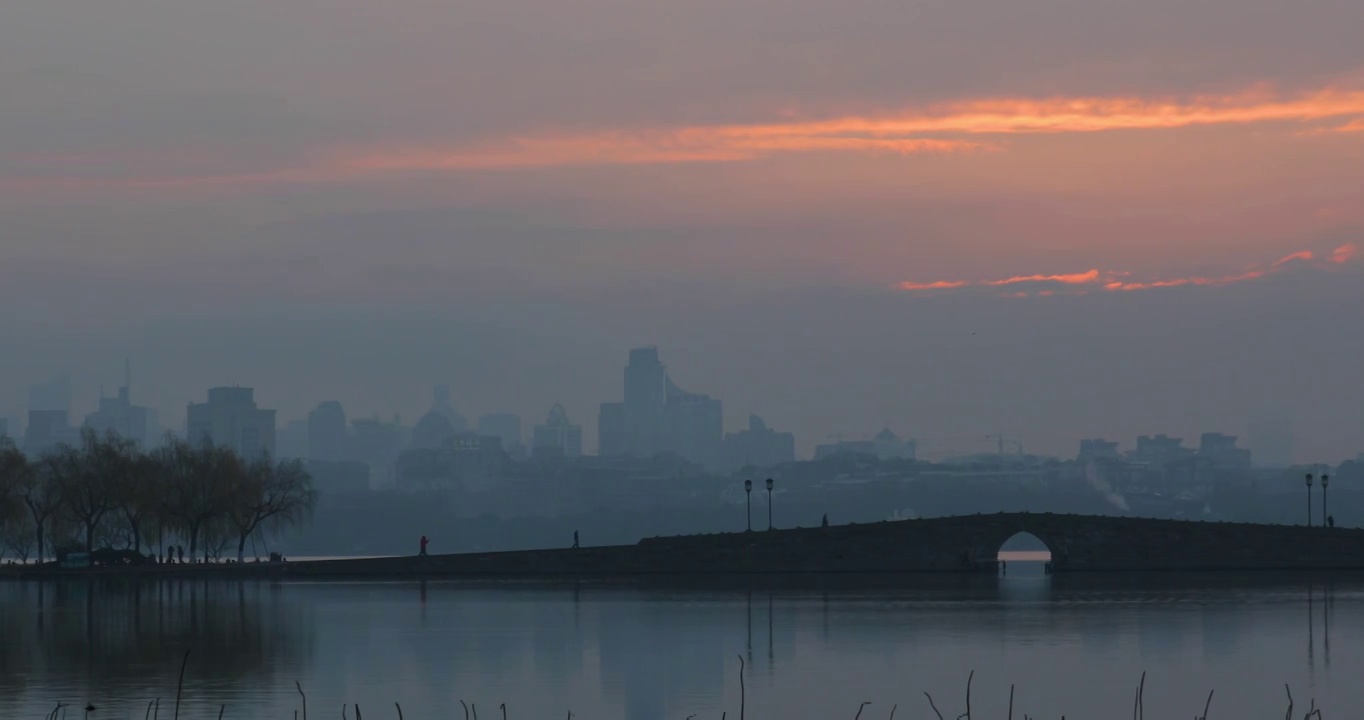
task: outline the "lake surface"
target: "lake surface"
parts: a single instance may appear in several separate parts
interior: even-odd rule
[[[295,681],[306,691],[310,718],[335,717],[358,702],[367,718],[394,718],[399,701],[406,718],[464,718],[459,700],[476,703],[480,717],[497,719],[505,702],[509,718],[622,718],[738,717],[742,656],[747,718],[852,718],[863,701],[871,701],[862,718],[906,718],[934,718],[923,692],[928,691],[947,719],[964,713],[967,676],[974,670],[971,708],[976,718],[1006,718],[1011,683],[1015,685],[1014,717],[1130,718],[1138,680],[1147,671],[1144,704],[1146,718],[1193,717],[1215,688],[1209,718],[1283,718],[1286,682],[1291,685],[1299,718],[1313,697],[1329,717],[1348,717],[1364,706],[1364,584],[1354,581],[1262,576],[1046,576],[1038,563],[1010,562],[1006,577],[833,578],[781,582],[736,580],[725,586],[680,579],[663,584],[298,583],[213,581],[0,583],[0,718],[42,718],[60,701],[77,708],[94,703],[92,718],[144,718],[148,702],[159,697],[161,718],[171,717],[182,656],[189,648],[180,718],[214,718],[225,703],[225,718],[290,718],[301,705]]]

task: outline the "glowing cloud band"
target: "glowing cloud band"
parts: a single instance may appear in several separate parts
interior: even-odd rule
[[[1323,261],[1316,261],[1313,251],[1299,251],[1286,256],[1264,267],[1248,269],[1240,273],[1216,276],[1187,276],[1139,281],[1127,280],[1129,273],[1094,269],[1083,273],[1059,274],[1038,274],[989,280],[969,281],[962,280],[908,281],[898,284],[898,289],[911,292],[944,291],[972,288],[992,288],[1023,285],[1037,285],[1046,288],[1057,285],[1074,286],[1067,294],[1085,294],[1091,289],[1113,292],[1126,292],[1188,286],[1220,286],[1256,280],[1281,272],[1296,264],[1303,264],[1320,269],[1343,265],[1352,261],[1358,253],[1358,247],[1352,243],[1336,247]],[[1050,296],[1060,294],[1055,289],[1043,289],[1035,292],[1019,291],[1007,292],[1006,297]]]

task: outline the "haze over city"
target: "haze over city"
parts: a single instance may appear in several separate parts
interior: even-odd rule
[[[747,2],[647,5],[600,0],[568,6],[531,2],[329,4],[116,1],[11,6],[0,29],[0,298],[7,349],[0,359],[0,414],[22,415],[24,386],[67,371],[84,406],[134,357],[144,401],[174,419],[211,384],[249,384],[285,418],[302,417],[319,399],[338,398],[356,413],[419,415],[433,384],[448,383],[465,414],[508,410],[533,419],[556,401],[584,420],[615,390],[622,354],[634,345],[661,345],[680,380],[725,399],[728,426],[756,412],[797,434],[803,455],[828,435],[898,427],[948,451],[1002,427],[1039,452],[1069,452],[1077,436],[1220,430],[1238,434],[1258,418],[1291,418],[1302,460],[1353,457],[1364,431],[1361,257],[1364,66],[1353,32],[1364,20],[1357,4],[988,2],[914,5]],[[1001,289],[988,283],[1020,276],[1038,280]]]
[[[1342,716],[1364,701],[1364,419],[1364,2],[1239,0],[28,0],[0,12],[0,717],[305,717],[312,711],[421,717],[583,718],[1114,717],[1232,718]]]

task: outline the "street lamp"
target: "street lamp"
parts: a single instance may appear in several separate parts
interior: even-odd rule
[[[747,478],[744,482],[744,487],[746,494],[747,526],[747,531],[752,532],[751,521],[751,500],[752,480]]]
[[[774,482],[772,478],[766,478],[766,487],[768,498],[769,531],[773,529],[772,516],[772,493]]]
[[[1322,515],[1323,519],[1323,526],[1327,525],[1329,516],[1328,512],[1327,495],[1327,490],[1329,482],[1329,474],[1321,474],[1321,483],[1323,499],[1323,511]]]
[[[1307,517],[1307,526],[1312,527],[1312,504],[1311,499],[1313,479],[1313,475],[1309,473],[1305,475],[1305,480],[1308,496],[1308,501],[1307,508],[1308,512]]]

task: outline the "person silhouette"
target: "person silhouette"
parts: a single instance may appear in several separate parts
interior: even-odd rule
[[[1334,527],[1334,520],[1333,516],[1328,516],[1327,521],[1327,527],[1332,528]]]
[[[427,553],[428,540],[427,536],[423,535],[420,539],[420,545],[419,556],[427,556],[428,552]]]
[[[573,543],[572,548],[580,548],[579,539],[579,533],[576,529],[573,534]]]

